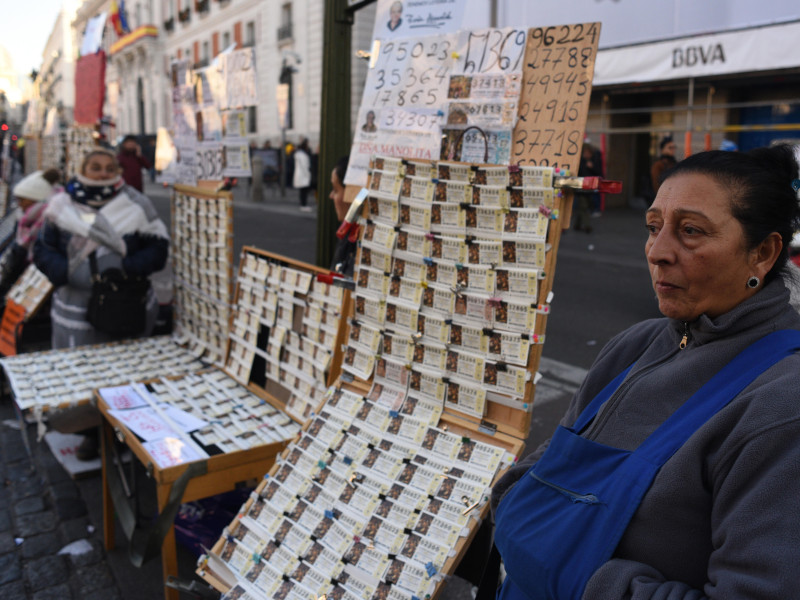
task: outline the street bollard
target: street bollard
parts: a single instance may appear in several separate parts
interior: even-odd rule
[[[252,173],[251,186],[251,199],[255,202],[263,202],[263,169],[264,165],[262,157],[261,157],[254,153],[254,155],[251,160]]]

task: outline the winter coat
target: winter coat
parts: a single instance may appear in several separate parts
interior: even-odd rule
[[[796,597],[800,586],[800,519],[795,518],[800,494],[800,401],[800,353],[787,357],[762,374],[723,409],[699,428],[660,470],[635,513],[611,559],[595,572],[584,591],[583,600],[643,600],[661,598],[673,600],[726,599],[770,600]],[[800,329],[800,316],[789,306],[789,293],[780,277],[729,312],[713,320],[704,315],[691,324],[664,318],[642,322],[614,338],[599,354],[561,423],[570,427],[581,412],[606,384],[635,361],[627,378],[581,435],[598,443],[628,450],[634,449],[687,399],[746,346],[776,329]],[[494,487],[492,499],[493,508],[546,449],[546,443],[509,471]],[[685,333],[689,343],[683,351],[678,346]]]
[[[167,230],[149,199],[129,186],[125,186],[121,191],[98,210],[73,200],[64,192],[51,200],[46,223],[34,247],[34,261],[37,266],[57,288],[54,294],[52,307],[53,349],[114,341],[114,336],[95,330],[85,319],[91,291],[91,272],[88,256],[92,250],[96,250],[99,273],[111,267],[121,268],[128,274],[149,276],[163,268],[167,260],[169,241]],[[158,311],[157,298],[151,286],[147,299],[147,324],[143,336],[152,333]]]

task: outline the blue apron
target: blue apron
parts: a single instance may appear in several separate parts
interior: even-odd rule
[[[496,514],[495,543],[503,559],[507,576],[497,595],[498,600],[579,600],[591,575],[611,557],[629,523],[660,468],[696,431],[762,373],[783,358],[800,349],[800,331],[782,330],[768,335],[749,346],[724,367],[677,410],[634,451],[616,449],[581,437],[579,433],[596,415],[600,407],[621,384],[631,367],[619,375],[594,398],[571,428],[558,427],[545,453],[511,489],[499,504]]]

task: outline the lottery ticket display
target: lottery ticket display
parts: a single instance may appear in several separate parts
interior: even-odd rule
[[[424,419],[402,414],[345,389],[330,389],[326,403],[251,496],[232,524],[228,527],[212,553],[201,558],[200,569],[227,583],[229,590],[223,598],[341,598],[364,599],[394,598],[408,600],[430,595],[443,576],[443,566],[455,554],[454,547],[476,524],[481,507],[488,501],[489,488],[498,470],[507,467],[513,458],[505,450],[433,427]]]
[[[191,350],[209,362],[220,362],[224,360],[227,338],[233,277],[232,272],[232,198],[228,195],[216,197],[193,193],[191,188],[176,186],[173,201],[172,227],[173,237],[171,246],[175,275],[175,295],[176,331],[180,343],[187,344]]]
[[[355,278],[355,308],[342,367],[351,377],[374,381],[370,398],[383,399],[392,410],[402,410],[407,397],[424,404],[431,415],[445,407],[481,419],[487,399],[527,411],[525,394],[531,345],[543,342],[543,337],[534,333],[537,315],[549,311],[545,299],[539,299],[540,282],[546,277],[547,233],[550,222],[558,217],[552,167],[480,167],[446,162],[430,163],[375,157],[371,164],[366,221]]]
[[[246,389],[222,371],[212,370],[173,379],[162,378],[148,383],[133,386],[134,392],[140,390],[138,395],[147,399],[146,403],[120,407],[113,394],[117,390],[127,391],[132,388],[108,388],[99,390],[116,417],[136,432],[137,422],[130,419],[133,410],[154,419],[166,415],[167,422],[183,424],[179,429],[188,429],[193,441],[207,454],[230,453],[291,439],[299,433],[300,426],[287,415]]]
[[[22,411],[52,409],[89,401],[95,388],[117,385],[164,376],[174,376],[200,370],[206,366],[185,349],[179,346],[168,335],[125,342],[23,354],[0,359],[10,384],[15,401]]]
[[[35,264],[30,264],[8,292],[6,298],[22,306],[25,310],[26,315],[29,315],[40,307],[53,290],[53,286],[44,274],[36,268]]]
[[[252,248],[245,248],[241,257],[233,325],[230,335],[230,347],[225,370],[240,383],[253,382],[271,392],[278,392],[286,402],[286,411],[302,423],[322,401],[326,388],[325,382],[333,353],[343,295],[343,288],[320,282],[311,268],[304,269]]]

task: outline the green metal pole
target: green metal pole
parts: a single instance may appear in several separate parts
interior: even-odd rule
[[[318,206],[316,264],[327,269],[330,265],[337,240],[335,233],[338,223],[333,204],[328,198],[331,191],[330,174],[339,158],[349,153],[352,140],[350,112],[351,108],[351,32],[352,18],[346,11],[348,0],[325,0],[322,88],[318,185]]]

